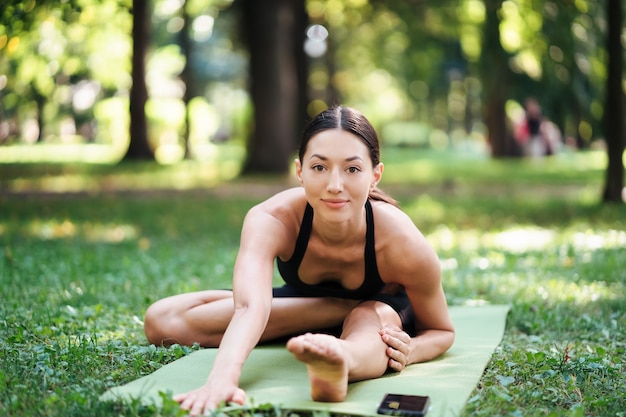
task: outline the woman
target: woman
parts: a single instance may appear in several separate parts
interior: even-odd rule
[[[345,399],[349,382],[379,377],[389,369],[400,371],[408,364],[430,360],[444,353],[453,343],[454,333],[441,283],[440,265],[436,254],[407,215],[398,208],[396,202],[376,188],[384,170],[379,158],[379,143],[375,130],[363,115],[351,108],[335,107],[322,112],[306,127],[295,167],[301,187],[281,192],[252,208],[245,217],[233,278],[233,291],[205,291],[169,297],[153,304],[146,313],[145,329],[149,342],[156,344],[199,344],[219,348],[206,384],[196,390],[174,397],[194,416],[215,408],[222,402],[245,403],[245,393],[238,385],[244,361],[258,342],[299,334],[288,341],[287,349],[307,366],[313,401],[341,401]],[[272,289],[275,258],[286,286]],[[342,325],[341,335],[337,337],[319,330]]]

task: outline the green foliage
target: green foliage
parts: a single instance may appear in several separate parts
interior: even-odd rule
[[[32,26],[36,21],[38,12],[42,10],[46,10],[50,7],[66,10],[70,10],[76,6],[77,0],[60,1],[54,0],[16,0],[3,3],[0,9],[0,26],[5,34],[18,35],[24,32],[31,30]]]
[[[330,58],[335,73],[321,75],[326,70],[314,65],[313,70],[316,81],[326,77],[341,94],[343,101],[362,110],[376,123],[384,125],[400,121],[424,123],[450,133],[456,129],[472,131],[471,124],[483,122],[480,108],[487,85],[496,72],[494,65],[502,63],[502,77],[496,77],[494,87],[505,89],[505,99],[521,102],[529,96],[535,96],[542,102],[545,115],[558,125],[567,136],[580,137],[586,142],[602,136],[602,117],[605,68],[601,63],[605,52],[602,4],[596,1],[552,2],[520,0],[490,2],[469,0],[450,2],[364,1],[308,0],[308,9],[312,19],[328,27],[334,56]],[[486,2],[495,7],[501,5],[492,35],[506,51],[503,57],[493,44],[488,50],[481,46],[486,34]],[[482,75],[478,67],[487,65]],[[565,101],[572,106],[562,106]]]
[[[54,141],[63,136],[64,142],[82,140],[92,141],[97,140],[93,123],[101,121],[93,111],[99,101],[125,94],[130,85],[130,31],[131,15],[121,2],[113,0],[95,1],[82,0],[62,1],[33,1],[15,2],[2,11],[0,25],[0,76],[4,78],[2,85],[2,108],[4,115],[11,123],[6,126],[0,142],[25,140],[31,142],[45,138]],[[23,10],[29,17],[22,22],[11,14],[13,10]],[[115,142],[116,136],[101,136],[97,139],[104,139],[104,143]],[[39,125],[27,128],[35,119]]]
[[[278,187],[274,181],[238,182],[186,192],[137,188],[149,178],[185,178],[183,171],[202,170],[202,166],[186,165],[175,168],[133,163],[113,169],[105,166],[3,166],[3,189],[18,191],[12,186],[22,180],[38,186],[0,198],[0,414],[15,416],[183,416],[167,392],[162,394],[162,407],[99,402],[98,398],[107,388],[131,381],[197,349],[178,345],[168,349],[147,345],[141,323],[146,307],[161,297],[185,291],[229,287],[242,218],[251,206]],[[444,283],[449,303],[511,303],[505,336],[462,415],[542,415],[591,416],[624,415],[626,384],[625,367],[626,273],[626,213],[623,207],[602,207],[588,201],[586,187],[602,180],[592,158],[546,161],[529,166],[488,161],[488,166],[469,161],[431,158],[402,152],[386,154],[386,173],[393,174],[382,186],[396,196],[439,253],[442,262]],[[74,181],[78,175],[87,177],[85,192],[105,184],[134,192],[45,194],[45,185],[56,181]],[[258,412],[279,415],[272,404],[257,406]],[[408,172],[406,183],[393,170]]]
[[[330,31],[328,56],[312,62],[309,85],[318,101],[337,101],[329,89],[337,90],[341,101],[359,108],[381,127],[393,122],[416,122],[449,134],[458,131],[482,133],[481,82],[476,64],[487,61],[493,51],[481,49],[485,18],[485,2],[473,0],[450,2],[424,1],[330,0],[306,0],[310,21],[325,25]],[[95,102],[114,99],[115,113],[129,111],[123,104],[130,85],[131,21],[131,0],[21,0],[5,2],[0,9],[0,83],[3,117],[11,122],[2,129],[0,142],[33,141],[37,139],[82,141],[119,142],[119,129],[110,130],[110,119],[102,119]],[[603,97],[605,72],[604,32],[606,24],[601,2],[586,0],[571,2],[514,0],[503,2],[499,36],[510,58],[505,74],[512,80],[506,84],[507,99],[520,101],[530,95],[540,98],[545,112],[567,135],[581,138],[585,144],[602,136]],[[158,0],[152,6],[152,46],[148,55],[148,82],[151,98],[180,101],[185,88],[207,98],[210,105],[219,108],[225,130],[218,133],[239,136],[244,126],[231,126],[244,107],[245,55],[240,49],[231,0],[197,0],[175,3]],[[179,78],[186,57],[179,46],[182,29],[190,27],[195,52],[188,57],[198,85],[181,86]],[[160,129],[151,134],[155,147],[181,133],[171,122],[165,135]],[[161,106],[153,120],[168,118],[167,106]],[[41,137],[33,137],[32,126],[39,122]],[[169,50],[168,59],[154,59]],[[184,7],[190,21],[183,22]],[[76,129],[67,128],[72,120]]]

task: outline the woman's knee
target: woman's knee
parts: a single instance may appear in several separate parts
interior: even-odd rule
[[[398,313],[389,305],[380,301],[364,301],[354,308],[346,318],[344,325],[349,321],[364,324],[369,323],[380,328],[386,325],[390,325],[392,324],[401,327],[402,323],[401,319]]]
[[[163,300],[154,303],[147,309],[144,318],[144,331],[148,340],[151,344],[160,345],[168,344],[165,341],[173,337],[173,332],[174,330],[171,315],[163,305]]]
[[[213,347],[218,345],[229,322],[232,317],[232,293],[224,291],[205,291],[207,292],[188,293],[170,297],[157,301],[147,309],[144,318],[144,331],[149,342],[159,346],[163,345],[168,346],[174,344],[191,345],[197,342],[206,347]]]

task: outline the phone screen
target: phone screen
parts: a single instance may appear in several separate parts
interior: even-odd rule
[[[377,411],[379,414],[409,417],[420,417],[426,414],[431,399],[427,396],[392,394],[386,394]]]

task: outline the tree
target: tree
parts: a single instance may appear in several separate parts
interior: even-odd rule
[[[185,59],[185,64],[181,74],[181,79],[185,85],[185,90],[183,99],[185,108],[183,141],[185,148],[184,155],[186,160],[191,157],[190,140],[190,103],[192,99],[198,95],[194,73],[192,67],[192,62],[193,52],[192,54],[193,43],[191,37],[191,27],[192,19],[189,13],[189,1],[184,1],[181,12],[184,25],[180,33],[180,46]]]
[[[309,17],[305,7],[305,1],[300,2],[296,1],[294,5],[294,10],[295,22],[293,30],[294,44],[293,44],[297,78],[297,98],[295,127],[294,146],[299,145],[300,140],[299,133],[303,131],[307,122],[305,117],[307,114],[307,108],[309,103],[310,97],[308,93],[308,83],[310,62],[305,52],[303,47],[306,37],[305,30],[309,23]]]
[[[125,160],[132,159],[154,159],[154,153],[149,144],[145,108],[148,97],[147,87],[145,79],[146,67],[145,57],[149,41],[149,23],[150,15],[149,0],[133,0],[133,30],[132,81],[132,85],[130,93],[130,136],[129,147],[124,157]]]
[[[510,154],[506,121],[505,105],[507,98],[510,71],[508,66],[509,56],[503,49],[500,39],[499,22],[500,24],[499,12],[502,6],[503,0],[485,0],[485,20],[483,28],[482,53],[480,64],[480,76],[483,86],[483,116],[488,133],[488,139],[493,157],[503,157]]]
[[[624,93],[622,85],[623,65],[623,49],[621,43],[621,39],[623,13],[621,0],[608,0],[607,4],[608,30],[607,41],[608,61],[608,75],[606,85],[606,100],[604,122],[605,120],[608,158],[608,165],[606,173],[606,180],[603,193],[603,202],[623,203],[622,191],[624,187],[624,173],[623,156],[625,144],[624,115]]]
[[[55,27],[58,22],[64,22],[61,26],[69,27],[68,17],[76,6],[75,1],[62,2],[54,0],[43,0],[38,2],[20,1],[8,2],[0,7],[0,36],[4,38],[0,43],[0,50],[5,49],[0,56],[0,72],[6,58],[10,69],[6,72],[15,74],[13,82],[9,81],[9,90],[13,89],[19,98],[14,103],[10,112],[18,113],[33,102],[35,106],[38,131],[36,141],[42,142],[45,122],[44,117],[44,109],[49,97],[54,94],[56,71],[50,71],[49,62],[58,59],[62,62],[65,54],[55,51],[54,57],[48,56],[49,48],[41,48],[42,37],[37,31],[41,26],[43,17],[48,18],[48,26],[55,35],[60,35]],[[0,121],[5,120],[5,110],[4,101],[0,100]],[[4,86],[0,91],[0,99],[4,91]]]
[[[243,170],[244,174],[257,173],[285,173],[289,171],[291,157],[296,148],[298,107],[298,77],[299,73],[296,58],[296,50],[302,48],[302,43],[298,43],[299,33],[305,30],[296,23],[303,20],[298,18],[304,9],[304,0],[242,0],[243,23],[249,52],[250,78],[250,91],[254,109],[254,129],[248,143],[248,153]]]

